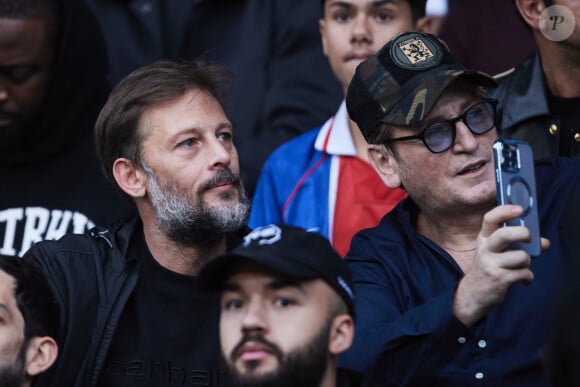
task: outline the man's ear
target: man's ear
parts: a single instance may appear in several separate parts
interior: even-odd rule
[[[354,336],[354,319],[348,314],[338,314],[333,320],[330,333],[329,348],[329,353],[336,356],[345,351],[351,346]]]
[[[445,19],[445,16],[425,16],[418,19],[415,23],[415,30],[419,32],[432,34],[433,35],[438,36]]]
[[[136,198],[146,196],[147,176],[141,168],[137,167],[135,163],[128,159],[124,158],[118,158],[113,165],[113,175],[119,187],[130,196]]]
[[[367,149],[370,162],[379,176],[388,187],[393,189],[401,186],[401,183],[398,172],[398,164],[390,148],[377,144],[369,144],[368,149]]]
[[[33,377],[45,371],[56,361],[58,354],[58,346],[55,340],[52,337],[46,336],[44,337],[34,337],[29,341],[26,353],[26,371],[27,375]]]
[[[540,16],[546,7],[543,0],[516,0],[515,2],[519,12],[525,22],[535,30],[540,30]]]

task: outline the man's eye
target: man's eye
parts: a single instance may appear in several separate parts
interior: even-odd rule
[[[383,11],[381,12],[377,12],[375,16],[376,19],[382,22],[389,21],[393,20],[393,19],[392,15],[388,12]]]
[[[478,106],[471,108],[467,113],[466,118],[469,120],[481,120],[486,117],[487,113],[484,107],[482,106]]]
[[[6,73],[7,78],[13,83],[16,84],[24,83],[25,82],[29,79],[35,74],[35,70],[31,68],[17,68],[19,69],[14,69]]]
[[[425,137],[429,137],[434,138],[432,137],[446,136],[449,132],[449,125],[444,123],[438,123],[431,125],[425,132]]]
[[[225,142],[231,141],[233,136],[232,135],[231,133],[227,132],[222,132],[224,133],[219,133],[218,136],[217,136],[220,141]]]
[[[179,147],[189,147],[193,146],[194,142],[194,139],[190,138],[188,139],[183,141],[178,144]]]
[[[228,310],[233,310],[238,309],[242,307],[243,303],[241,300],[237,299],[233,299],[231,300],[226,300],[223,304],[223,309]]]
[[[294,303],[291,299],[284,297],[277,297],[275,300],[275,305],[281,307],[287,307],[293,305]]]
[[[350,14],[346,12],[338,12],[334,14],[334,20],[340,23],[343,23],[349,20],[350,18]]]

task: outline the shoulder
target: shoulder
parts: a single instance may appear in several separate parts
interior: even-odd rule
[[[377,226],[359,231],[353,238],[350,249],[346,257],[350,261],[361,259],[367,260],[374,259],[385,260],[385,252],[390,256],[396,256],[406,259],[406,252],[405,247],[415,234],[410,222],[410,215],[407,208],[409,200],[405,199],[400,203],[391,211],[385,215]]]
[[[92,263],[97,259],[103,258],[110,255],[114,252],[121,250],[121,253],[125,251],[131,236],[136,225],[135,221],[127,223],[118,223],[114,224],[109,228],[96,227],[83,234],[67,234],[57,240],[44,240],[33,245],[24,256],[24,258],[53,266],[58,264],[69,265],[71,260],[77,261],[84,260],[88,260]]]
[[[498,83],[498,87],[490,91],[491,96],[502,99],[504,94],[511,92],[512,87],[525,88],[532,78],[534,69],[538,60],[536,53],[521,62],[516,66],[504,72],[494,75],[493,77]]]
[[[337,373],[337,387],[379,387],[379,384],[370,379],[361,373],[356,371],[344,368],[338,368]]]
[[[314,144],[317,137],[320,131],[321,127],[319,126],[304,133],[284,143],[277,148],[272,154],[271,158],[276,159],[285,158],[288,156],[296,155],[296,151],[299,155],[303,155],[308,153],[314,148]]]
[[[495,74],[493,77],[500,85],[504,83],[509,83],[511,80],[516,79],[523,74],[529,73],[536,63],[537,59],[537,53],[526,58],[514,67],[505,71],[501,73]]]
[[[24,257],[44,257],[71,256],[82,256],[92,254],[95,238],[88,234],[67,234],[57,240],[46,240],[38,242],[31,247]]]
[[[323,154],[314,148],[315,141],[320,131],[321,127],[317,127],[282,144],[269,156],[265,164],[264,168],[286,166],[290,168],[294,166],[300,165],[310,160],[315,156]]]

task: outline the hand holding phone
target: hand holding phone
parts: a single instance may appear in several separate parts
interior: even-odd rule
[[[541,241],[538,216],[534,166],[534,161],[531,147],[526,142],[506,139],[499,139],[493,145],[493,150],[496,181],[497,198],[498,204],[513,204],[520,205],[524,210],[522,216],[504,223],[504,226],[524,226],[528,228],[532,236],[531,243],[522,242],[511,244],[510,249],[522,249],[532,256],[538,256],[541,252]]]

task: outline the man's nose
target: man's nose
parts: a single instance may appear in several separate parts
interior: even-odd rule
[[[230,149],[222,142],[217,139],[211,141],[209,151],[212,159],[211,164],[216,165],[229,166],[230,164],[232,155]]]
[[[256,331],[254,330],[266,331],[268,326],[266,312],[260,302],[255,301],[249,303],[242,320],[242,329],[245,331]]]
[[[362,14],[356,16],[353,22],[352,33],[352,41],[363,41],[372,42],[372,36],[366,15]]]
[[[470,130],[466,123],[462,120],[458,120],[455,124],[456,128],[456,136],[455,140],[454,147],[459,146],[462,150],[466,151],[470,151],[477,148],[478,142],[477,135]]]

